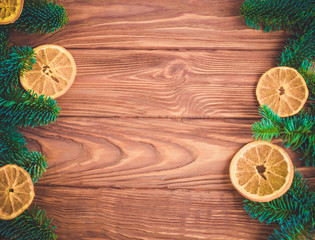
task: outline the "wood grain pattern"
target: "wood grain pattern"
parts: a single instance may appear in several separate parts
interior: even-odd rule
[[[229,180],[228,169],[231,158],[241,146],[250,141],[250,121],[234,120],[187,120],[165,119],[124,119],[64,118],[52,126],[24,131],[33,150],[43,150],[49,161],[49,169],[36,188],[36,203],[47,210],[49,215],[54,218],[60,239],[233,239],[267,239],[275,225],[268,226],[250,218],[243,209],[241,196],[235,191]],[[308,178],[313,186],[315,182],[314,171],[310,168],[303,167],[296,155],[288,151],[299,170]]]
[[[69,24],[63,30],[53,34],[36,37],[17,36],[13,38],[15,42],[21,44],[40,45],[46,43],[53,43],[61,45],[67,48],[108,48],[131,49],[222,49],[255,50],[274,50],[281,49],[289,33],[285,32],[264,34],[263,32],[249,29],[240,17],[239,12],[242,0],[154,0],[150,1],[136,0],[74,0],[59,0],[58,2],[63,4],[68,11],[70,19]]]
[[[244,211],[241,198],[230,183],[228,169],[232,157],[242,146],[251,141],[251,124],[258,119],[255,91],[256,84],[261,74],[275,65],[278,57],[289,34],[284,32],[270,33],[249,29],[239,16],[239,9],[243,0],[88,0],[57,0],[67,8],[70,18],[69,25],[54,34],[29,36],[14,32],[12,39],[13,44],[35,46],[46,44],[58,44],[64,46],[74,55],[78,68],[78,74],[73,86],[67,94],[58,100],[62,109],[61,117],[55,124],[45,127],[23,130],[31,149],[43,152],[48,158],[49,170],[36,186],[36,203],[48,211],[48,215],[54,218],[59,239],[91,239],[95,240],[106,239],[208,239],[213,240],[230,239],[266,240],[275,226],[268,226],[250,218]],[[304,167],[297,154],[288,150],[294,164],[309,180],[314,189],[315,177],[313,169]]]
[[[148,239],[187,240],[202,239],[225,240],[261,240],[266,239],[272,232],[275,226],[262,224],[257,220],[252,220],[246,213],[241,205],[242,198],[233,191],[220,191],[216,190],[206,191],[150,189],[125,189],[64,187],[36,186],[36,202],[41,207],[47,209],[49,215],[55,219],[54,224],[61,227],[57,228],[60,239],[99,240],[107,239],[124,240],[128,239],[137,240]]]
[[[114,50],[90,50],[82,53],[82,50],[70,50],[76,60],[78,67],[78,74],[74,84],[68,93],[58,100],[62,109],[62,116],[137,117],[175,117],[204,118],[208,117],[215,118],[258,118],[258,104],[255,94],[256,85],[261,75],[267,70],[275,65],[280,52],[274,51],[161,51],[133,50],[126,51]]]
[[[242,146],[251,141],[250,125],[251,121],[233,120],[187,120],[165,119],[124,119],[64,118],[48,128],[38,128],[34,130],[24,132],[33,149],[40,150],[49,158],[49,170],[39,184],[59,186],[86,187],[149,188],[212,190],[233,190],[229,177],[229,165],[233,156]],[[289,151],[296,167],[303,165],[296,155]],[[306,176],[313,177],[311,168],[301,167],[300,169]]]

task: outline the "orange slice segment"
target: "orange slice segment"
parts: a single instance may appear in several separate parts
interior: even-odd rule
[[[269,70],[262,75],[258,83],[256,90],[256,94],[259,104],[262,105],[266,104],[276,113],[281,117],[286,117],[291,116],[297,113],[302,109],[304,105],[307,100],[309,93],[306,83],[304,79],[295,69],[287,67],[276,67]]]
[[[29,207],[33,200],[35,195],[33,183],[31,178],[29,174],[22,168],[11,164],[0,168],[0,219],[5,220],[9,220],[14,218],[18,216],[22,213]]]
[[[230,178],[233,185],[240,194],[253,201],[260,202],[267,202],[282,196],[290,187],[292,183],[294,175],[294,170],[292,162],[287,153],[281,147],[265,141],[255,141],[244,146],[234,157],[230,165]]]
[[[24,1],[22,0],[0,0],[0,25],[4,25],[9,24],[14,22],[19,18],[23,8]]]
[[[43,45],[34,49],[36,56],[36,62],[33,66],[32,70],[25,73],[20,79],[22,86],[27,90],[32,90],[36,93],[40,95],[44,94],[53,98],[57,98],[65,94],[69,89],[73,83],[76,75],[76,65],[73,57],[67,50],[60,46],[54,45]]]

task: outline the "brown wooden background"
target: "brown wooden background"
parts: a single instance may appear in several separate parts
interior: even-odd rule
[[[255,86],[261,74],[275,65],[288,34],[283,32],[266,34],[248,28],[239,16],[239,9],[243,0],[59,0],[69,12],[70,23],[62,30],[50,35],[36,36],[15,35],[13,41],[18,45],[26,44],[35,47],[42,44],[58,44],[64,46],[74,55],[78,68],[78,74],[74,85],[66,95],[58,100],[63,113],[56,123],[47,127],[23,130],[32,149],[41,151],[48,157],[49,169],[45,176],[36,186],[36,202],[53,217],[60,239],[266,239],[272,232],[273,226],[268,226],[250,218],[242,208],[242,199],[233,188],[229,180],[228,169],[231,158],[243,145],[251,141],[251,124],[259,118],[257,111],[258,104],[255,98]],[[290,153],[296,166],[314,184],[314,171],[303,166],[296,155]]]

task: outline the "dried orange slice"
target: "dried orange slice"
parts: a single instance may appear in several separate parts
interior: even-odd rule
[[[14,22],[19,18],[23,8],[24,1],[22,0],[0,0],[0,25],[2,25],[9,24]]]
[[[267,202],[282,196],[290,187],[292,183],[294,175],[294,170],[293,165],[289,156],[281,147],[265,141],[254,141],[244,146],[234,157],[230,165],[230,177],[233,185],[240,194],[253,201],[260,202]]]
[[[14,218],[18,216],[22,213],[29,207],[33,200],[35,195],[33,183],[31,178],[29,174],[22,168],[16,165],[10,164],[0,168],[0,219],[5,220],[9,220]]]
[[[307,100],[309,92],[306,83],[304,79],[295,69],[287,67],[276,67],[269,70],[262,75],[258,83],[256,90],[256,94],[259,104],[262,105],[266,104],[276,113],[281,117],[287,117],[293,115],[297,113],[302,109],[304,105]]]
[[[67,50],[60,46],[56,45],[43,45],[34,49],[36,56],[36,62],[33,66],[32,70],[25,73],[20,79],[22,86],[27,90],[32,90],[36,93],[40,95],[44,94],[52,98],[56,98],[61,96],[67,92],[73,83],[76,75],[76,65],[74,60],[71,54]]]

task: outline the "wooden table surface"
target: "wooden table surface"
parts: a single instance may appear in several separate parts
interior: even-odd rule
[[[23,130],[31,149],[41,151],[47,156],[49,169],[36,187],[36,203],[48,212],[53,219],[60,239],[164,239],[266,239],[275,226],[268,226],[250,218],[243,209],[242,198],[233,188],[229,179],[228,168],[233,155],[245,144],[251,141],[251,124],[259,118],[255,96],[255,87],[261,74],[275,65],[289,33],[283,32],[265,34],[247,27],[239,16],[239,9],[243,0],[64,0],[59,0],[69,12],[70,21],[66,27],[54,34],[39,36],[13,35],[14,44],[34,46],[45,44],[59,44],[68,49],[74,56],[79,71],[73,86],[66,95],[58,99],[62,112],[56,123],[49,126]],[[299,170],[315,185],[315,175],[312,169],[303,166],[296,155],[288,150]]]

